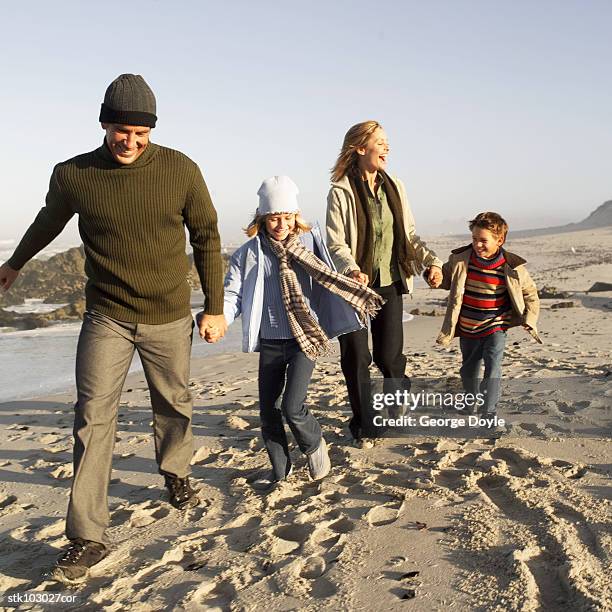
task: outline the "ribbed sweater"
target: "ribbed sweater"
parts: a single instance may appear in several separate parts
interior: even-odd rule
[[[185,226],[188,231],[205,299],[205,313],[218,314],[223,312],[223,273],[216,213],[203,178],[197,164],[178,151],[150,143],[139,158],[127,166],[116,162],[105,144],[97,149],[59,164],[53,170],[46,202],[7,263],[17,271],[56,237],[75,213],[79,218],[79,231],[85,248],[86,307],[121,321],[162,325],[190,314],[190,289],[187,279],[189,264],[186,252]]]
[[[500,249],[497,255],[490,259],[481,258],[472,251],[469,261],[464,293],[457,328],[457,334],[462,337],[471,338],[481,338],[492,334],[497,331],[506,331],[509,326],[512,310],[505,279],[504,268],[506,261],[503,250]]]

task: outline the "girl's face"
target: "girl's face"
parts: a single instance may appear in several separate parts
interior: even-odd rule
[[[385,170],[387,164],[387,160],[390,149],[386,133],[382,128],[377,128],[372,134],[364,147],[356,149],[359,156],[359,165],[361,169],[370,172],[375,172]]]
[[[474,251],[482,258],[489,259],[495,256],[504,242],[502,238],[493,233],[489,230],[484,228],[474,227],[472,231],[472,243]]]
[[[276,240],[281,241],[285,239],[288,235],[294,231],[296,224],[296,213],[286,213],[284,214],[273,214],[266,216],[265,223],[266,230],[269,235]]]

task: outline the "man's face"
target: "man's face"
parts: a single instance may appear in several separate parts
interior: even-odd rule
[[[136,126],[102,123],[102,127],[106,133],[106,142],[115,160],[119,163],[127,166],[137,160],[144,151],[149,143],[151,128],[143,126]]]

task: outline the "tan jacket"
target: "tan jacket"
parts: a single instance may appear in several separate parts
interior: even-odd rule
[[[529,332],[538,342],[542,343],[537,331],[537,323],[540,305],[536,287],[525,266],[526,261],[517,255],[504,250],[506,261],[504,265],[504,272],[507,288],[513,311],[509,326],[526,325],[530,327]],[[452,251],[448,261],[443,267],[443,281],[440,288],[450,290],[445,318],[437,342],[445,346],[449,345],[455,335],[456,326],[461,308],[467,274],[469,260],[472,250],[471,244]]]
[[[327,198],[327,210],[326,221],[327,243],[332,259],[338,271],[343,274],[348,274],[353,271],[360,269],[356,262],[355,257],[357,249],[357,220],[355,198],[348,179],[345,175],[339,182],[333,182]],[[419,262],[426,268],[434,265],[442,268],[442,261],[436,257],[435,253],[429,249],[426,244],[415,232],[415,224],[403,183],[397,177],[392,177],[400,195],[406,236],[414,248]],[[404,287],[408,292],[412,292],[413,286],[413,277],[402,277]]]

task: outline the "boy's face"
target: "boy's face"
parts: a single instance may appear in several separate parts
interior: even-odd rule
[[[489,230],[484,228],[474,227],[472,231],[472,245],[474,250],[478,256],[487,259],[494,257],[504,242],[502,238],[493,233]]]

